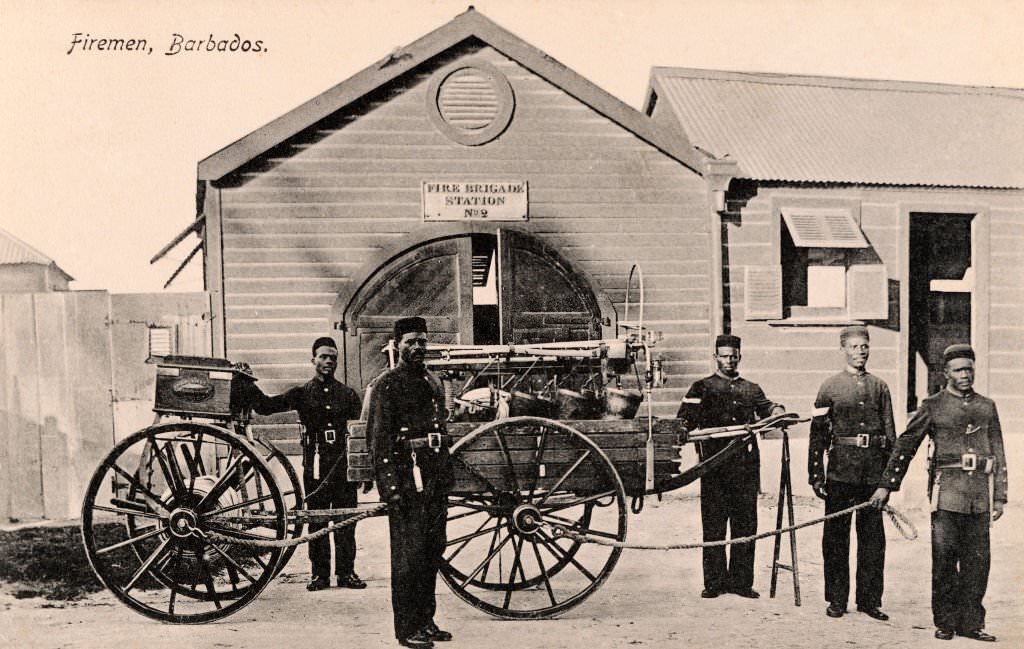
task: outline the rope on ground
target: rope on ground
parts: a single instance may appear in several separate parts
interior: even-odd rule
[[[289,539],[255,539],[247,537],[231,536],[208,530],[195,529],[194,533],[201,537],[217,542],[259,548],[286,548],[315,540],[340,529],[353,525],[360,521],[377,515],[387,507],[387,503],[379,503],[371,508],[340,521],[331,521],[326,527],[315,532]]]
[[[542,524],[551,528],[554,536],[568,538],[581,543],[592,543],[610,547],[641,550],[675,550],[692,549],[750,543],[762,539],[822,523],[830,519],[850,515],[855,511],[874,505],[867,501],[830,514],[783,528],[741,538],[695,543],[682,543],[658,545],[631,543],[592,536],[575,531],[570,527],[545,521]],[[919,536],[916,527],[903,513],[886,504],[883,510],[889,517],[895,528],[906,540],[914,540]]]

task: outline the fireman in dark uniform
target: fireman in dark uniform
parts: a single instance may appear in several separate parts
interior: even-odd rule
[[[370,393],[367,415],[367,435],[370,439],[377,487],[382,499],[388,503],[391,558],[391,590],[395,635],[402,646],[428,648],[436,641],[451,640],[451,634],[438,628],[434,621],[436,579],[446,541],[446,496],[453,483],[447,437],[444,433],[444,398],[440,381],[423,366],[427,341],[426,323],[421,317],[399,319],[395,324],[394,337],[399,356],[397,366],[377,378]]]
[[[866,501],[871,497],[884,469],[895,435],[891,397],[886,383],[865,370],[871,349],[867,327],[853,326],[841,330],[840,343],[847,362],[845,369],[829,378],[821,385],[815,401],[809,443],[808,471],[809,481],[816,495],[825,500],[825,512],[829,514]],[[858,610],[877,620],[887,620],[889,616],[880,610],[884,582],[883,575],[886,546],[881,511],[872,507],[856,511],[857,559],[855,598]],[[822,549],[824,564],[825,598],[829,603],[826,614],[837,619],[845,614],[850,586],[849,555],[851,514],[825,521],[822,538]],[[823,455],[828,450],[827,473]]]
[[[759,386],[740,377],[738,372],[741,342],[739,337],[732,335],[720,335],[716,337],[714,358],[717,366],[716,373],[692,384],[680,406],[676,417],[685,420],[689,429],[746,424],[783,410],[781,406],[768,400]],[[725,540],[727,525],[732,539],[757,534],[757,496],[760,484],[758,443],[754,439],[734,460],[702,477],[700,500],[704,542]],[[759,593],[753,589],[755,547],[753,543],[732,545],[727,565],[725,546],[707,547],[703,550],[703,598],[714,598],[727,591],[749,598],[759,598]],[[697,443],[701,461],[711,457],[727,446],[731,439],[711,439]]]
[[[931,504],[932,578],[932,607],[936,638],[947,640],[959,635],[977,640],[993,642],[996,637],[983,631],[986,611],[982,603],[986,590],[990,566],[990,523],[1001,518],[1007,498],[1007,468],[1001,429],[994,401],[973,391],[975,353],[969,345],[957,344],[944,350],[944,372],[947,387],[923,401],[897,442],[872,500],[879,507],[884,505],[891,490],[898,490],[911,460],[925,437],[931,437],[933,449],[929,470],[929,496]]]
[[[337,345],[331,337],[317,338],[312,347],[312,360],[315,370],[315,377],[303,385],[292,388],[279,396],[267,397],[252,383],[249,388],[248,400],[255,411],[264,415],[293,410],[297,411],[303,430],[301,441],[303,449],[303,480],[307,509],[322,509],[356,507],[358,503],[357,483],[347,482],[347,421],[360,418],[361,402],[358,392],[334,378],[338,357]],[[356,554],[355,525],[349,525],[334,533],[335,572],[339,587],[361,589],[367,584],[355,574],[354,566]],[[311,591],[329,588],[331,553],[328,537],[321,537],[309,542],[309,555],[312,566],[312,579],[306,588]],[[309,533],[325,528],[327,523],[309,523]]]

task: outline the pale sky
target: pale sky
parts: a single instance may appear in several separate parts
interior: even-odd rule
[[[163,262],[150,267],[148,259],[194,218],[196,165],[198,161],[465,11],[468,0],[227,1],[142,3],[114,0],[47,3],[0,0],[0,226],[53,258],[76,279],[71,288],[134,292],[157,291],[196,241],[192,236]],[[891,79],[1024,88],[1024,0],[865,1],[813,0],[548,0],[474,0],[478,11],[636,108],[641,106],[652,65]],[[268,51],[260,54],[188,53],[164,55],[176,32],[188,38],[262,39]],[[146,38],[153,54],[68,51],[75,31],[97,38]],[[202,290],[199,257],[171,290]]]

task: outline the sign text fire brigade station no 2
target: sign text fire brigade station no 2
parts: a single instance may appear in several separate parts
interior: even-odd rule
[[[526,181],[504,182],[471,181],[465,182],[449,182],[422,181],[422,204],[424,221],[462,221],[469,220],[512,221],[527,220],[528,212],[528,187]]]

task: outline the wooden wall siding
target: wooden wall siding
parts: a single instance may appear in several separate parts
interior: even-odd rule
[[[667,334],[660,351],[668,361],[669,388],[659,392],[655,402],[661,412],[673,412],[689,383],[707,371],[709,276],[708,210],[704,182],[698,175],[551,84],[488,47],[466,47],[398,84],[361,114],[334,116],[240,174],[222,187],[227,355],[252,363],[264,389],[272,394],[309,378],[308,345],[314,336],[330,332],[330,309],[338,293],[376,252],[422,226],[420,182],[431,179],[473,180],[524,179],[529,182],[529,222],[519,225],[559,250],[572,264],[589,273],[622,313],[626,279],[632,262],[641,262],[646,282],[646,320]],[[516,108],[509,128],[493,142],[473,148],[456,144],[435,129],[425,110],[427,86],[432,70],[460,57],[480,58],[496,66],[507,76],[515,92]]]
[[[762,385],[770,397],[786,403],[789,408],[809,413],[820,381],[843,366],[843,357],[838,348],[838,327],[778,326],[744,319],[743,266],[772,263],[771,229],[776,227],[771,212],[772,198],[822,196],[860,201],[861,226],[873,249],[886,265],[888,277],[895,282],[905,273],[901,225],[902,215],[909,211],[956,212],[987,211],[989,220],[989,312],[987,320],[989,341],[987,394],[997,401],[1005,430],[1011,431],[1024,429],[1024,329],[1024,289],[1020,288],[1019,269],[1024,266],[1024,192],[985,190],[910,189],[862,187],[761,187],[750,201],[731,204],[723,247],[727,262],[726,279],[733,331],[744,339],[743,373]],[[900,324],[894,321],[886,327],[872,326],[872,356],[868,368],[889,383],[895,402],[898,382],[904,381]],[[898,426],[903,416],[897,411]]]

